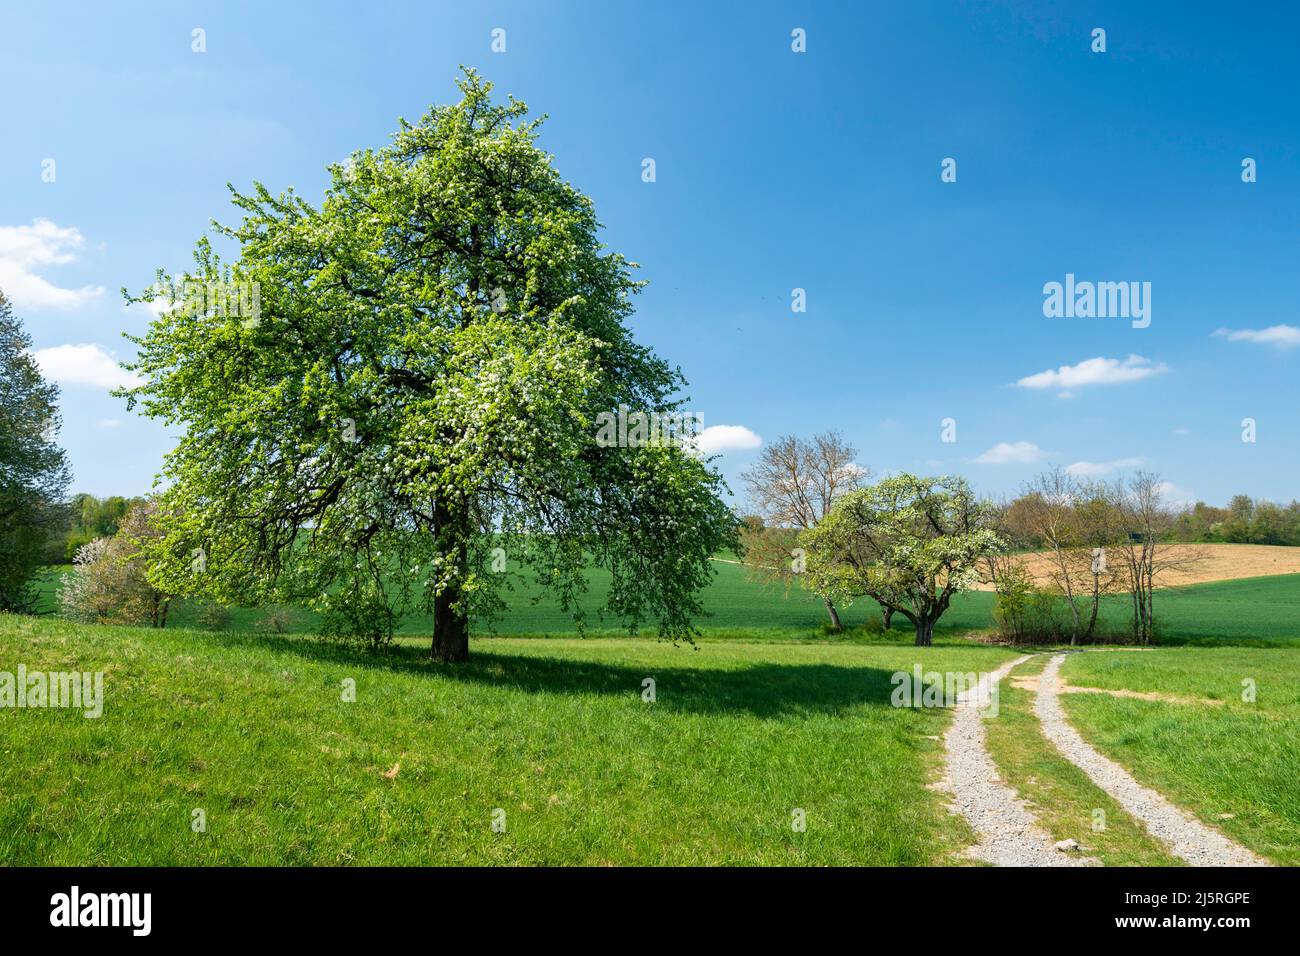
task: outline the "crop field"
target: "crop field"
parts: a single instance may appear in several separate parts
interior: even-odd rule
[[[1173,564],[1161,577],[1159,586],[1174,587],[1247,578],[1300,573],[1300,548],[1293,546],[1213,543],[1209,544],[1176,544],[1168,546],[1166,556],[1160,560]],[[1038,584],[1048,584],[1051,580],[1051,559],[1047,553],[1030,553],[1020,556],[1020,561],[1030,572]],[[982,590],[991,590],[993,585],[985,583],[980,586]]]

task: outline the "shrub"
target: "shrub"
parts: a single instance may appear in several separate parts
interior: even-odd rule
[[[231,612],[225,606],[210,600],[202,600],[195,618],[197,625],[202,629],[214,631],[223,631],[229,628],[231,621]]]
[[[110,539],[98,538],[78,548],[73,558],[73,569],[64,579],[58,598],[63,615],[73,620],[89,623],[106,623],[119,605],[117,595],[120,590],[118,566],[109,557]]]
[[[146,541],[159,535],[153,524],[154,506],[148,502],[135,505],[127,515],[113,538],[98,538],[79,547],[73,559],[74,566],[59,592],[59,602],[63,615],[78,621],[165,627],[172,597],[157,589],[149,580],[147,564],[140,550]]]
[[[377,584],[360,581],[318,603],[321,618],[318,633],[322,639],[363,646],[373,650],[381,648],[391,642],[398,620],[387,597]]]
[[[295,632],[301,628],[301,616],[291,608],[283,607],[273,607],[268,610],[256,624],[258,630],[267,633],[281,635]]]

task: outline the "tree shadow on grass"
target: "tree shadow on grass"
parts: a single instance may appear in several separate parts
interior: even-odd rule
[[[451,679],[534,693],[623,696],[640,701],[647,677],[654,680],[655,707],[681,712],[703,714],[741,713],[764,718],[795,715],[838,714],[861,705],[889,707],[893,673],[876,668],[818,664],[783,665],[766,662],[724,669],[619,664],[585,660],[490,653],[463,665],[437,668],[437,674]]]
[[[625,664],[572,658],[503,653],[479,648],[469,662],[454,664],[431,663],[425,650],[395,645],[380,653],[370,653],[308,639],[209,634],[203,639],[234,648],[258,643],[278,653],[298,656],[318,663],[445,679],[487,687],[539,694],[621,696],[640,701],[646,677],[655,680],[655,707],[681,712],[704,714],[740,713],[765,718],[795,715],[838,714],[861,705],[890,707],[893,670],[825,664],[776,664],[765,662],[724,669]]]

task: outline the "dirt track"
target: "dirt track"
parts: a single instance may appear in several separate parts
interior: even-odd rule
[[[1203,556],[1187,568],[1172,569],[1159,577],[1158,586],[1174,586],[1270,575],[1300,573],[1300,547],[1234,544],[1196,544],[1192,545],[1168,545],[1170,553],[1185,557],[1197,551]],[[1040,585],[1050,583],[1048,554],[1025,554],[1022,559]],[[980,584],[978,590],[992,590],[992,584]]]

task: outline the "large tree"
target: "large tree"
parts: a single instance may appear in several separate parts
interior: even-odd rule
[[[762,521],[761,526],[747,528],[744,538],[747,564],[759,577],[792,580],[802,569],[791,553],[799,532],[813,528],[825,517],[840,498],[860,485],[869,472],[856,463],[856,449],[836,431],[819,433],[809,440],[793,436],[783,436],[763,447],[756,461],[741,475],[747,487],[750,503]],[[841,622],[832,597],[822,592],[822,598],[833,628],[839,631]]]
[[[62,528],[65,517],[63,499],[70,479],[64,453],[53,440],[60,423],[57,386],[44,380],[30,353],[31,342],[4,293],[0,290],[0,611],[31,611],[36,597],[31,581],[42,563],[47,544]]]
[[[979,579],[978,565],[988,554],[1005,546],[993,527],[993,505],[976,498],[964,479],[954,477],[926,478],[902,474],[856,490],[842,497],[820,523],[799,537],[807,549],[808,571],[819,590],[850,600],[865,594],[886,609],[905,616],[914,626],[916,646],[930,646],[935,623],[948,608],[953,596],[973,586]]]
[[[169,594],[199,589],[219,599],[312,599],[326,613],[373,609],[372,623],[417,607],[433,614],[432,655],[446,661],[468,658],[469,620],[500,609],[502,582],[522,564],[575,615],[591,560],[612,572],[607,609],[633,627],[653,619],[664,637],[688,637],[715,550],[734,544],[735,520],[721,500],[722,478],[675,436],[610,443],[599,440],[598,414],[621,409],[671,418],[681,411],[682,375],[633,339],[626,323],[638,288],[627,259],[603,249],[593,204],[555,171],[522,102],[492,103],[489,84],[466,70],[459,104],[433,108],[415,125],[402,121],[391,142],[330,168],[331,182],[318,208],[290,191],[277,196],[258,183],[250,196],[231,189],[243,222],[217,229],[240,248],[237,261],[223,266],[207,242],[199,242],[194,271],[166,276],[138,298],[172,302],[141,340],[135,368],[147,381],[128,395],[150,415],[184,427],[184,437],[167,459],[160,513],[168,534],[156,574]],[[231,293],[196,297],[203,284]]]

